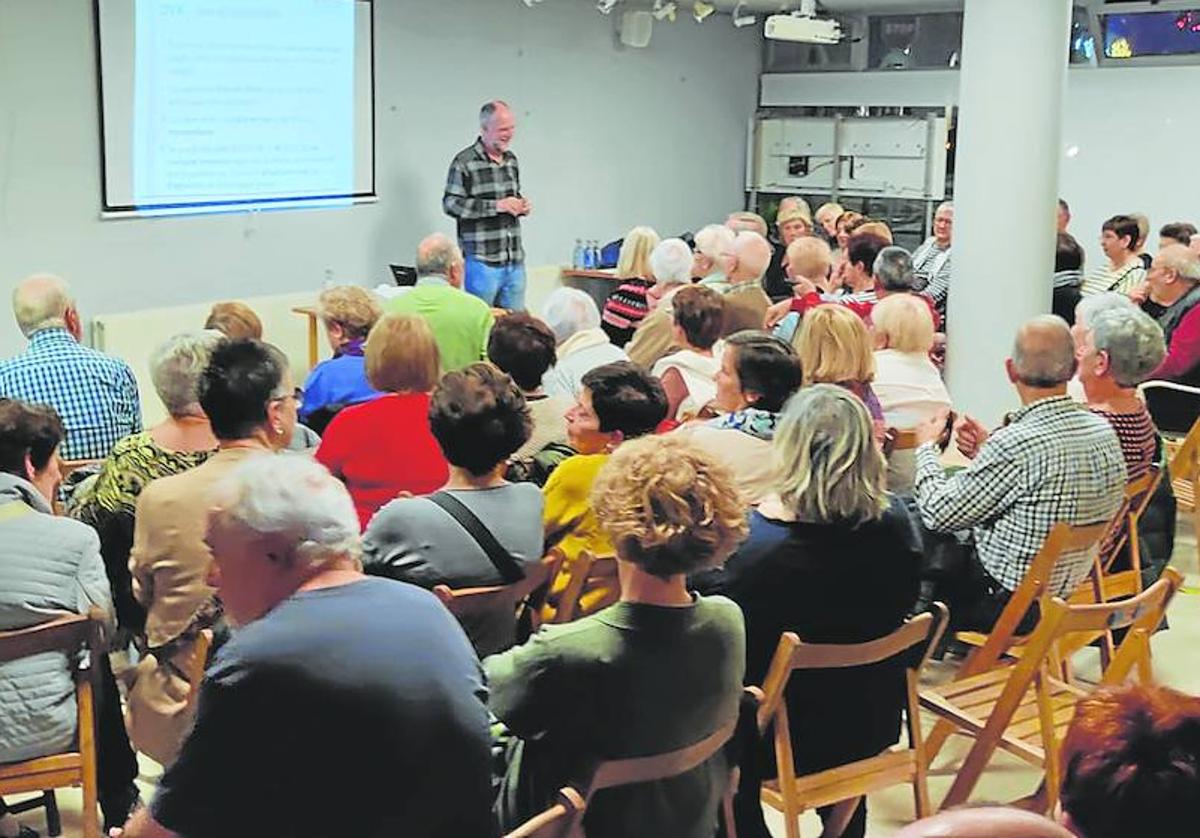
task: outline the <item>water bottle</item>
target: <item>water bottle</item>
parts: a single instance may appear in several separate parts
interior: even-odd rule
[[[572,259],[572,268],[577,270],[583,268],[584,261],[583,248],[583,244],[581,239],[576,239]]]
[[[583,269],[588,270],[592,270],[596,268],[596,263],[593,250],[589,243],[584,246],[583,255]]]
[[[601,266],[601,255],[598,241],[594,240],[591,242],[592,264],[593,269],[599,269]]]

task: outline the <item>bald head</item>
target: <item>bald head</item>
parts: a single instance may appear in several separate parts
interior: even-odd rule
[[[1029,387],[1041,389],[1051,389],[1066,385],[1074,373],[1076,364],[1074,344],[1068,325],[1062,318],[1052,315],[1041,315],[1028,320],[1018,331],[1010,364],[1010,376],[1014,381]]]
[[[728,279],[735,284],[760,280],[769,266],[772,255],[771,246],[763,236],[755,232],[745,230],[738,233],[734,241],[727,272]]]
[[[74,310],[74,301],[67,283],[56,276],[41,274],[28,277],[17,286],[12,297],[14,316],[23,334],[28,337],[41,330],[51,328],[66,328],[78,337],[76,333],[78,317]]]
[[[1001,807],[983,807],[947,811],[909,825],[896,834],[894,838],[1072,838],[1071,833],[1061,826],[1039,815],[1025,811]]]
[[[444,276],[454,287],[461,287],[464,259],[461,251],[456,243],[443,233],[434,233],[422,240],[418,246],[416,265],[418,276]]]
[[[792,279],[798,280],[802,278],[822,286],[832,265],[832,255],[830,247],[824,240],[811,236],[807,236],[794,240],[786,249],[786,259]]]

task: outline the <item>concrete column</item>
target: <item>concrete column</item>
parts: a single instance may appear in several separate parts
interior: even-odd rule
[[[1055,217],[1061,145],[1061,110],[1066,78],[1072,0],[965,0],[954,202],[953,270],[948,313],[949,338],[947,379],[956,407],[991,425],[1018,402],[1004,372],[1004,359],[1009,356],[1016,329],[1026,318],[1050,311],[1055,243]]]

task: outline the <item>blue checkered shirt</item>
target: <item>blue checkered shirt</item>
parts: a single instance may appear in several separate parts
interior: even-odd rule
[[[506,150],[499,165],[488,156],[481,139],[457,154],[450,166],[443,198],[443,208],[446,214],[456,219],[459,242],[466,257],[473,258],[490,265],[513,265],[523,263],[525,257],[518,218],[496,209],[497,202],[502,199],[521,195],[519,167],[516,156]]]
[[[1082,526],[1111,520],[1121,503],[1127,474],[1121,446],[1110,424],[1066,396],[1057,396],[1034,401],[1013,414],[1008,424],[988,437],[969,467],[948,477],[942,469],[936,447],[930,443],[918,447],[915,495],[923,523],[933,531],[949,532],[972,529],[979,560],[991,577],[1012,592],[1018,587],[1048,533],[1058,521]],[[1073,592],[1092,566],[1095,550],[1063,555],[1050,574],[1051,595],[1067,595]]]
[[[136,379],[125,361],[80,345],[64,328],[38,330],[31,338],[25,352],[0,363],[0,397],[53,406],[67,429],[60,456],[69,460],[105,458],[118,440],[143,429]]]

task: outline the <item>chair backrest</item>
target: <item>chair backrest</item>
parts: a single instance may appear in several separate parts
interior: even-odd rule
[[[802,642],[795,633],[786,632],[782,634],[762,688],[763,698],[758,711],[759,731],[765,730],[771,722],[786,714],[786,707],[783,700],[787,684],[793,671],[800,669],[823,669],[863,667],[902,657],[906,657],[906,669],[919,671],[942,636],[948,621],[948,610],[940,603],[934,603],[930,611],[911,618],[887,636],[859,644],[811,644]]]
[[[0,664],[45,652],[56,651],[74,655],[85,647],[95,652],[101,649],[99,622],[87,616],[75,614],[66,614],[27,628],[0,633]]]
[[[1182,435],[1195,428],[1196,417],[1200,415],[1200,388],[1163,380],[1151,380],[1142,383],[1138,389],[1144,400],[1156,426],[1161,432],[1176,435]]]
[[[556,802],[547,809],[508,834],[505,838],[577,838],[582,835],[582,821],[593,795],[600,790],[667,779],[681,775],[705,763],[724,747],[734,735],[737,723],[735,718],[699,742],[671,752],[652,756],[600,761],[592,768],[583,782],[559,789]]]
[[[1035,602],[1044,604],[1050,600],[1049,583],[1054,566],[1063,555],[1093,549],[1111,526],[1109,521],[1085,525],[1074,525],[1060,522],[1052,528],[1030,565],[1021,583],[1013,593],[983,644],[973,652],[960,670],[959,677],[967,677],[991,668],[1018,640],[1017,631],[1029,610]]]
[[[552,559],[528,564],[524,567],[524,577],[513,584],[461,589],[451,589],[445,585],[434,586],[434,592],[456,617],[460,617],[494,613],[505,608],[515,609],[518,604],[547,582],[557,567],[557,561]]]
[[[1197,418],[1180,446],[1172,458],[1169,467],[1172,480],[1194,481],[1200,478],[1200,418]]]
[[[203,629],[198,634],[192,646],[191,655],[185,668],[185,675],[190,685],[189,702],[195,699],[204,676],[212,646],[214,634],[212,629]]]
[[[567,585],[559,595],[553,620],[554,623],[563,623],[572,621],[577,616],[580,600],[588,579],[594,575],[615,575],[614,567],[616,563],[616,556],[596,556],[589,551],[583,549],[571,564]]]

